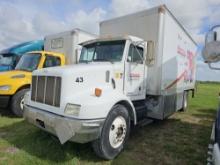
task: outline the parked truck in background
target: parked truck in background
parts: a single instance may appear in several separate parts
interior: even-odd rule
[[[81,52],[81,47],[83,47],[79,45],[79,43],[93,39],[97,38],[98,36],[82,30],[80,29],[74,29],[74,30],[63,32],[51,35],[45,37],[44,44],[45,50],[53,52],[57,52],[65,54],[66,59],[66,65],[73,64],[77,63]]]
[[[161,6],[102,22],[100,24],[100,38],[82,43],[82,49],[78,65],[55,68],[50,68],[34,71],[32,79],[32,84],[31,91],[25,94],[24,115],[26,120],[40,128],[57,136],[62,144],[67,141],[71,141],[81,143],[92,142],[93,149],[97,155],[105,159],[113,159],[123,150],[125,143],[128,139],[131,125],[135,125],[144,121],[155,119],[165,119],[177,111],[186,109],[188,92],[194,90],[195,82],[195,60],[197,46],[191,37],[185,30],[171,13],[165,6]]]
[[[210,29],[210,30],[206,35],[206,39],[204,48],[202,53],[204,61],[209,65],[210,69],[217,70],[219,70],[220,71],[220,38],[220,25],[217,25]],[[220,108],[219,106],[214,124],[213,125],[211,137],[211,143],[209,146],[208,157],[207,161],[209,162],[206,164],[210,164],[219,165],[220,163]],[[220,102],[219,105],[220,107]]]
[[[0,72],[5,71],[14,70],[18,62],[22,55],[28,52],[33,51],[41,51],[43,50],[43,46],[44,44],[43,40],[34,40],[36,41],[31,41],[19,44],[4,50],[0,51]]]
[[[5,72],[0,73],[0,107],[6,107],[10,102],[10,107],[14,114],[20,117],[23,115],[23,105],[24,95],[30,88],[32,73],[34,70],[39,69],[51,67],[60,66],[67,64],[74,64],[77,62],[76,58],[80,50],[79,43],[85,41],[95,38],[97,36],[77,29],[73,30],[48,36],[45,37],[44,45],[45,51],[37,51],[24,54],[21,58],[15,69],[16,70]]]

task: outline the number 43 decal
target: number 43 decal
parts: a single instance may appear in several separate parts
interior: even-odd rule
[[[75,82],[80,83],[84,82],[83,81],[83,77],[77,77],[75,81]]]

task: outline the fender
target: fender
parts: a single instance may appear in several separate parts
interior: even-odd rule
[[[128,97],[121,92],[115,89],[110,88],[109,86],[106,86],[102,88],[102,93],[100,97],[95,96],[92,92],[94,91],[88,90],[82,91],[76,95],[71,97],[66,98],[65,102],[68,103],[81,105],[81,108],[80,113],[78,117],[80,119],[91,119],[106,118],[111,110],[113,106],[119,103],[125,105],[128,109],[131,116],[134,122],[135,125],[137,120],[136,117],[136,112],[132,102],[131,101]]]

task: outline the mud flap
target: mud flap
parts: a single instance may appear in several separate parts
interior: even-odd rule
[[[55,125],[55,129],[57,137],[58,137],[61,144],[63,144],[73,137],[75,134],[70,124],[59,119],[56,119]]]

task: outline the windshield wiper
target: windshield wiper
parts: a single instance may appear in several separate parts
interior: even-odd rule
[[[113,60],[109,59],[93,59],[93,61],[105,61],[109,62],[113,64],[115,62]]]
[[[80,60],[79,63],[88,63],[92,61],[86,60]]]

